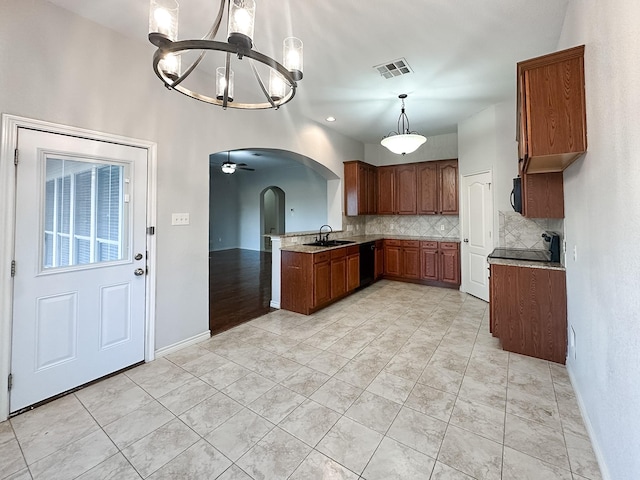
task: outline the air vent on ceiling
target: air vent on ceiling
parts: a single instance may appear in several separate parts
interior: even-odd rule
[[[411,68],[405,58],[401,58],[396,60],[375,66],[374,67],[378,72],[382,76],[386,79],[408,74],[412,72]]]

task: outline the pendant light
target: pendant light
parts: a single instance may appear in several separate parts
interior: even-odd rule
[[[407,153],[411,153],[417,150],[421,145],[425,143],[427,138],[415,132],[410,132],[409,121],[405,111],[404,99],[407,98],[407,94],[402,94],[397,98],[400,98],[402,103],[400,116],[398,120],[398,130],[395,132],[391,132],[381,140],[381,145],[385,147],[393,153],[405,155]]]

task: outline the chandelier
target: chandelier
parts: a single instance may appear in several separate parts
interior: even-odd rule
[[[402,102],[401,113],[398,121],[397,132],[391,132],[381,140],[381,145],[385,147],[395,154],[402,154],[411,153],[418,149],[423,144],[427,141],[426,137],[410,131],[409,122],[408,118],[405,112],[405,108],[404,99],[407,98],[407,94],[398,95]]]
[[[178,4],[176,0],[151,0],[149,20],[149,41],[157,47],[153,60],[153,70],[166,87],[201,101],[226,108],[251,109],[259,109],[278,108],[287,103],[294,97],[298,82],[303,76],[303,42],[295,37],[286,38],[283,43],[283,64],[270,57],[260,53],[254,49],[253,39],[256,7],[254,0],[221,0],[216,17],[209,31],[200,39],[178,40]],[[215,93],[203,93],[187,88],[184,84],[189,75],[199,66],[207,54],[212,51],[222,52],[224,56],[224,64],[216,68]],[[237,101],[235,97],[234,72],[231,66],[232,57],[240,61],[246,58],[259,88],[258,99],[252,98],[244,102]],[[220,28],[224,14],[227,5],[227,42],[214,40]],[[182,59],[190,55],[188,67],[183,68]],[[263,80],[261,72],[269,75],[268,86]]]

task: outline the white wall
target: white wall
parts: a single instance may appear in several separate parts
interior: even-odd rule
[[[558,50],[585,43],[585,57],[588,152],[564,172],[565,208],[565,231],[568,253],[577,247],[577,260],[567,253],[568,322],[576,334],[576,358],[570,357],[567,365],[586,414],[606,478],[617,480],[639,478],[640,466],[640,251],[638,244],[640,237],[640,136],[638,128],[638,113],[640,109],[640,44],[637,39],[640,20],[640,3],[635,0],[573,0],[568,9]]]
[[[215,108],[169,91],[161,85],[151,68],[153,48],[146,39],[146,27],[141,27],[140,41],[131,40],[42,0],[2,0],[0,16],[0,106],[2,112],[158,142],[157,264],[157,294],[156,349],[169,346],[208,330],[209,156],[211,152],[257,146],[287,150],[312,158],[342,177],[342,161],[364,157],[364,146],[294,114],[295,106],[288,105],[277,111],[248,112]],[[191,225],[185,227],[171,227],[171,212],[190,212]],[[340,208],[330,204],[330,210],[341,224]],[[330,201],[339,205],[343,199],[332,196]]]
[[[492,187],[494,208],[493,229],[494,246],[498,246],[498,239],[499,211],[512,211],[510,203],[510,195],[513,177],[517,176],[517,144],[515,140],[516,119],[515,96],[515,91],[513,99],[490,107],[460,122],[458,126],[458,146],[459,172],[461,177],[485,171],[492,171],[493,177],[493,183]]]
[[[410,154],[402,155],[395,154],[379,144],[365,144],[364,161],[370,164],[378,166],[418,162],[430,160],[452,159],[458,157],[458,133],[450,133],[427,137],[427,142],[414,152]]]

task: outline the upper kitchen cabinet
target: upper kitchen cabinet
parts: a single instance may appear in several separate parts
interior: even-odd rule
[[[561,172],[587,150],[584,75],[584,45],[517,63],[518,89],[518,131],[519,157],[523,162],[523,172],[527,174]]]
[[[417,201],[418,214],[429,214],[458,215],[458,160],[449,160],[425,162],[417,164],[417,192],[418,196]]]
[[[346,161],[344,165],[345,205],[345,211],[347,216],[352,216],[372,214],[377,213],[377,192],[378,176],[376,167],[361,161]]]
[[[386,166],[378,168],[378,214],[390,214],[413,215],[417,214],[417,192],[416,169],[415,164],[404,164],[395,166]]]

